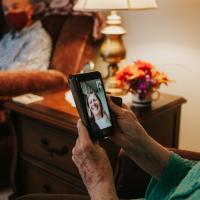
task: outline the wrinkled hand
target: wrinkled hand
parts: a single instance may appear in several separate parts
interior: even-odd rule
[[[79,120],[77,124],[78,132],[78,137],[75,145],[72,151],[72,159],[78,168],[80,174],[83,180],[83,181],[87,188],[90,195],[91,199],[107,199],[104,197],[111,195],[113,199],[116,199],[113,177],[112,169],[106,153],[103,148],[102,148],[97,144],[93,144],[93,143],[90,138],[87,130],[80,120]]]
[[[124,148],[126,150],[127,148],[131,148],[131,150],[135,144],[135,147],[139,145],[138,144],[143,137],[146,137],[146,132],[142,126],[140,124],[137,119],[137,118],[134,113],[126,108],[122,108],[113,103],[110,97],[108,95],[108,100],[109,106],[114,116],[115,123],[114,124],[115,133],[110,136],[110,139],[120,146]]]
[[[133,112],[118,106],[113,103],[109,97],[108,99],[109,105],[111,110],[114,115],[114,120],[116,120],[115,126],[115,133],[110,136],[111,140],[123,148],[128,156],[135,162],[145,171],[152,176],[158,180],[163,174],[168,164],[171,154],[168,150],[163,147],[147,134],[143,127],[141,126]]]

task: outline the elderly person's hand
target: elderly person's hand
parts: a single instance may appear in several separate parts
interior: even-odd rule
[[[136,143],[137,143],[145,137],[147,136],[147,133],[146,132],[137,119],[137,118],[134,113],[130,110],[129,110],[127,106],[125,105],[122,107],[117,106],[116,104],[112,102],[111,98],[108,95],[108,100],[109,106],[114,116],[114,127],[115,133],[113,134],[111,134],[110,139],[112,140],[120,146],[124,148],[125,150],[129,148],[133,149],[134,144],[137,145]]]
[[[113,115],[114,115],[114,123],[115,127],[114,130],[114,134],[110,134],[110,139],[113,141],[125,150],[126,154],[148,173],[155,178],[159,180],[159,179],[163,174],[165,169],[168,164],[171,153],[166,149],[159,144],[148,135],[137,119],[133,112],[127,109],[120,107],[113,103],[111,99],[108,96],[108,102]]]
[[[105,199],[103,200],[110,199],[118,199],[116,195],[116,193],[114,185],[112,169],[106,153],[103,148],[102,148],[97,144],[93,144],[93,143],[90,138],[87,130],[81,121],[80,119],[77,124],[78,132],[78,137],[75,146],[72,151],[72,158],[78,169],[83,181],[87,188],[90,196],[92,200]]]

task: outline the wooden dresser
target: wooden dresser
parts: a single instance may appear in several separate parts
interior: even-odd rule
[[[45,100],[28,105],[23,105],[12,102],[7,103],[6,107],[10,110],[10,117],[15,131],[14,135],[15,139],[15,161],[13,167],[13,187],[15,187],[15,196],[31,193],[66,193],[87,194],[85,187],[71,158],[72,154],[71,151],[75,143],[77,135],[76,128],[76,122],[78,118],[78,112],[63,98],[66,90],[60,91],[41,93]],[[134,110],[142,124],[151,136],[164,145],[170,147],[177,147],[178,143],[181,105],[186,101],[182,98],[170,95],[162,94],[159,100],[153,103],[151,108],[144,110]],[[114,170],[117,162],[119,148],[107,139],[102,144],[109,156],[113,168]]]

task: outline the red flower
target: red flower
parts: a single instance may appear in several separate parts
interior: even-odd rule
[[[135,64],[137,67],[139,69],[143,71],[147,71],[150,72],[153,67],[154,66],[150,63],[143,61],[139,60],[135,62]]]

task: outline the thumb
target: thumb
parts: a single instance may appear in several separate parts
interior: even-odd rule
[[[88,145],[92,144],[92,142],[89,135],[88,131],[82,122],[80,118],[77,123],[78,132],[79,140],[80,144],[84,145]]]

